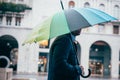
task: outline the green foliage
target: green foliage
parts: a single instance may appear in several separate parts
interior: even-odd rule
[[[17,13],[21,12],[24,12],[25,10],[29,10],[33,9],[24,4],[19,4],[9,3],[3,2],[1,3],[0,4],[0,10],[3,14],[4,13],[8,11],[13,12],[19,12]]]

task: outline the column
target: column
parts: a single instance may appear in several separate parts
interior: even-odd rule
[[[119,76],[119,47],[117,47],[113,45],[112,49],[111,52],[112,50],[111,61],[111,67],[112,65],[111,70],[111,77],[114,78],[118,78]]]
[[[84,68],[85,70],[85,74],[88,74],[89,62],[89,47],[88,42],[87,44],[84,40],[84,42],[80,42],[81,46],[81,64]]]
[[[28,62],[29,56],[28,58],[29,54],[29,51],[28,53],[29,49],[29,45],[23,45],[25,46],[20,45],[19,47],[18,58],[18,62],[17,73],[26,73],[27,70],[28,72]]]
[[[34,44],[27,44],[23,46],[20,46],[18,56],[19,54],[18,61],[18,68],[17,73],[24,73],[33,74],[37,74],[38,70],[38,48],[39,48],[36,43],[32,43]]]
[[[30,73],[37,74],[38,72],[38,63],[39,51],[39,47],[37,43],[34,43],[30,45],[30,51],[28,52],[31,52],[27,54],[29,54],[29,59],[28,64],[29,68],[28,73]]]
[[[12,19],[11,26],[13,26],[14,28],[15,24],[15,16],[13,16]]]

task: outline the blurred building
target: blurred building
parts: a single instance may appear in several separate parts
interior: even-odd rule
[[[28,35],[31,31],[33,27],[39,24],[45,19],[49,16],[58,11],[62,9],[59,0],[51,0],[53,1],[47,0],[0,0],[0,52],[0,56],[5,56],[10,60],[4,63],[2,67],[6,67],[6,64],[9,64],[9,67],[13,68],[15,72],[19,74],[21,73],[36,74],[39,72],[47,72],[48,60],[48,54],[50,46],[52,43],[53,39],[51,40],[41,42],[37,43],[22,45],[22,44],[27,37]],[[92,71],[92,76],[104,77],[106,76],[116,78],[118,78],[120,74],[120,24],[120,20],[115,21],[96,25],[82,30],[82,34],[76,38],[79,42],[81,47],[81,65],[85,66],[86,71],[85,69],[86,74],[89,67]],[[104,11],[109,14],[119,19],[120,19],[120,0],[63,0],[63,4],[65,9],[76,7],[90,7],[98,9]],[[7,6],[11,5],[12,6],[17,6],[15,7],[10,7],[6,9],[6,4],[7,2]],[[2,6],[4,2],[4,6],[1,7],[1,4]]]

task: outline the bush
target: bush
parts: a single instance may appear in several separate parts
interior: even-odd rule
[[[3,14],[4,13],[8,11],[13,12],[19,12],[17,13],[21,12],[24,12],[25,10],[29,10],[33,9],[24,4],[19,4],[9,3],[3,2],[1,3],[0,4],[0,12],[1,10]]]

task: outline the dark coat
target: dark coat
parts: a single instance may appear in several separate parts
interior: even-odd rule
[[[73,46],[71,38],[71,35],[70,34],[66,34],[66,35],[61,36],[56,39],[53,43],[50,50],[49,61],[49,67],[48,76],[48,80],[80,80],[81,69],[78,64],[77,57],[74,49]]]

